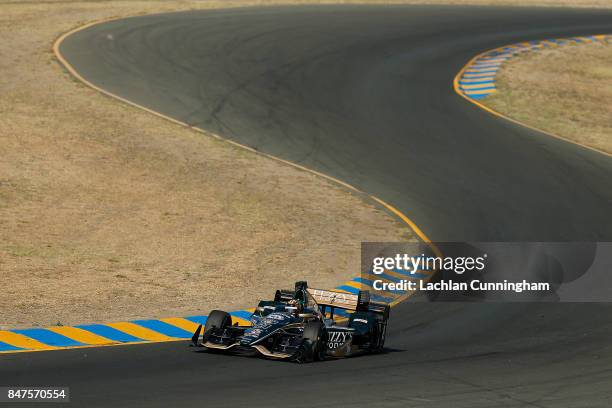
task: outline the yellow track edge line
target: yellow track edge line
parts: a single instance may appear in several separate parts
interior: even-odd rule
[[[233,145],[257,154],[282,163],[325,179],[343,187],[366,198],[383,207],[398,218],[412,230],[422,241],[430,246],[436,254],[440,253],[438,249],[421,229],[411,219],[396,208],[377,197],[366,193],[348,183],[331,176],[298,164],[267,153],[261,152],[250,147],[223,137],[214,133],[208,132],[153,110],[122,97],[97,86],[89,81],[79,74],[76,70],[63,56],[60,51],[61,44],[68,36],[96,25],[125,18],[127,17],[118,17],[88,23],[73,29],[61,35],[53,44],[53,52],[56,57],[64,67],[71,74],[81,82],[91,88],[105,95],[119,100],[129,105],[145,111],[163,119]]]
[[[371,200],[384,207],[406,224],[409,228],[415,232],[420,239],[426,243],[431,244],[430,240],[414,222],[404,214],[381,199],[366,193],[348,183],[331,176],[298,164],[267,153],[261,152],[250,147],[196,127],[163,114],[131,101],[97,86],[86,79],[81,75],[77,71],[64,57],[59,50],[62,43],[68,36],[96,25],[125,18],[127,17],[116,17],[88,23],[73,29],[61,35],[53,44],[53,53],[66,70],[82,83],[95,90],[105,95],[119,100],[129,105],[145,111],[163,119],[206,135],[230,144],[268,158],[323,178]]]
[[[612,158],[612,154],[567,138],[541,129],[512,118],[487,106],[480,102],[469,97],[461,92],[459,85],[459,81],[467,69],[477,60],[488,53],[510,47],[515,44],[510,44],[481,52],[473,57],[462,67],[453,80],[453,89],[457,94],[469,102],[495,116],[526,128],[569,143],[579,146],[588,150],[602,154]],[[605,38],[608,34],[591,35],[590,37]]]

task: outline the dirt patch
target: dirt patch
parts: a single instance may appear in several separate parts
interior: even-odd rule
[[[612,154],[612,43],[592,43],[591,44],[569,45],[524,54],[505,63],[497,77],[498,92],[483,101],[486,105],[517,120],[568,139],[600,150]]]

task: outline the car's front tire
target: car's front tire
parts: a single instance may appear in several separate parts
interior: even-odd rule
[[[302,336],[303,342],[301,347],[296,356],[295,360],[299,362],[309,362],[323,360],[325,353],[325,338],[324,340],[325,332],[322,322],[317,321],[306,322]]]
[[[217,328],[224,328],[228,327],[232,325],[232,320],[230,314],[224,311],[217,310],[213,310],[209,315],[206,321],[204,332],[204,336],[206,337],[207,332],[214,327]]]

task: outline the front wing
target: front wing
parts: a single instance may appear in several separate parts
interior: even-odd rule
[[[200,325],[192,338],[193,345],[197,347],[202,347],[209,350],[233,352],[239,354],[252,354],[255,352],[269,358],[278,359],[290,359],[295,358],[303,341],[295,336],[287,336],[273,335],[269,336],[267,340],[257,344],[250,345],[241,343],[242,336],[248,327],[238,326],[231,326],[227,328],[221,329],[214,328],[201,337],[200,334],[202,328]]]

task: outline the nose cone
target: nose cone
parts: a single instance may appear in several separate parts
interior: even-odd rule
[[[240,345],[246,346],[250,345],[259,339],[264,334],[262,329],[257,327],[253,327],[255,328],[247,329],[245,332],[240,341]]]

